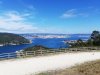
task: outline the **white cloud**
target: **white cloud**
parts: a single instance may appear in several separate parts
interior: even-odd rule
[[[21,14],[18,12],[12,11],[8,11],[10,12],[7,12],[1,15],[0,18],[0,32],[5,32],[18,33],[28,33],[32,32],[30,33],[35,32],[40,32],[42,31],[37,28],[39,27],[36,27],[34,23],[30,22],[27,20],[30,14],[26,13],[25,14]],[[27,16],[28,16],[28,17],[27,18]]]
[[[84,13],[79,12],[81,13],[79,13],[77,9],[71,9],[69,10],[68,10],[63,14],[59,17],[64,18],[72,18],[80,16],[83,17],[88,17],[88,14]]]
[[[63,18],[71,18],[77,16],[76,11],[76,9],[72,9],[67,11],[60,17]]]
[[[14,11],[11,11],[4,14],[5,17],[3,17],[7,19],[7,17],[9,21],[19,21],[24,20],[24,17],[20,14],[19,13]]]

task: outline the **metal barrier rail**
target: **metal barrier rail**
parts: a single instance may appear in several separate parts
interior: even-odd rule
[[[43,50],[31,51],[20,51],[9,53],[4,53],[0,54],[0,59],[7,59],[16,58],[20,58],[30,56],[37,56],[49,54],[63,53],[70,52],[74,51],[72,52],[77,51],[75,52],[80,51],[89,51],[100,50],[100,47],[81,47],[79,48],[70,48],[56,49]]]
[[[16,53],[14,52],[12,53],[4,53],[0,54],[0,59],[5,59],[16,58]]]

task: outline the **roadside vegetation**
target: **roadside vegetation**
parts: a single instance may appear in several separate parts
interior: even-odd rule
[[[39,45],[34,45],[36,46],[29,47],[24,50],[25,51],[31,51],[42,50],[40,49],[44,50],[48,50],[49,48]]]
[[[85,42],[81,39],[78,39],[76,43],[67,43],[71,45],[71,47],[88,47],[92,46],[92,47],[96,46],[100,46],[100,32],[98,31],[93,31],[89,39]]]
[[[100,75],[100,60],[96,60],[96,61],[87,62],[80,65],[77,65],[73,67],[62,70],[52,71],[41,73],[36,75]]]

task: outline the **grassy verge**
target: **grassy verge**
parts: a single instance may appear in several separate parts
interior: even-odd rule
[[[100,75],[100,60],[96,60],[96,61],[87,62],[80,65],[77,65],[73,67],[62,70],[55,71],[51,71],[38,74],[36,75]]]

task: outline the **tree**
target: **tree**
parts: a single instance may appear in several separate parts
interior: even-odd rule
[[[99,31],[93,31],[91,35],[91,39],[96,40],[99,35],[100,35]]]
[[[92,41],[94,46],[100,46],[100,32],[98,31],[93,31],[91,35],[90,41],[91,39]]]
[[[85,42],[82,41],[84,40],[78,39],[77,42],[73,43],[70,43],[71,47],[79,47],[92,46],[100,46],[100,32],[98,31],[93,31],[89,39]]]
[[[87,46],[93,46],[93,40],[92,39],[88,39],[87,42]]]

